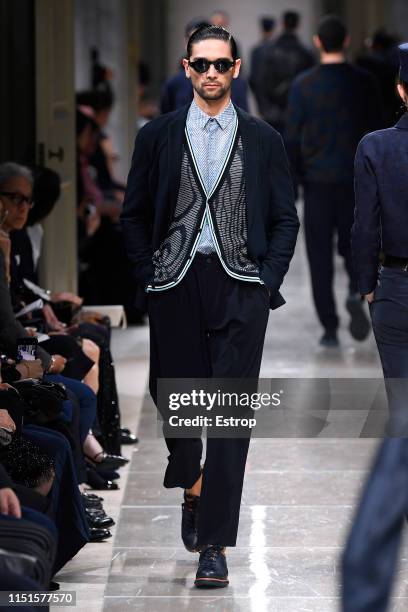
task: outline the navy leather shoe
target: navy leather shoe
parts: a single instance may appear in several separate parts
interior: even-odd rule
[[[228,577],[228,571],[225,552],[225,547],[218,545],[209,545],[201,549],[198,568],[195,582],[195,586],[199,588],[220,588],[228,586],[229,582]]]
[[[198,536],[198,516],[200,500],[200,496],[187,495],[184,491],[184,502],[182,505],[182,512],[181,535],[185,548],[190,552],[198,552],[197,546]]]

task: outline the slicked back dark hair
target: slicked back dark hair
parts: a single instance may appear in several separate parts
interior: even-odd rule
[[[192,54],[192,48],[194,44],[206,40],[215,39],[224,41],[230,44],[232,58],[235,60],[238,56],[237,46],[235,40],[230,32],[224,27],[211,25],[202,27],[193,32],[187,43],[187,58],[190,58]]]
[[[322,19],[319,25],[317,33],[325,52],[329,53],[343,51],[344,43],[348,33],[344,22],[336,15],[328,15]]]

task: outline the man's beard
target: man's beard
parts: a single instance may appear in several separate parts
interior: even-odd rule
[[[224,97],[229,92],[231,88],[231,84],[223,86],[219,85],[217,89],[213,91],[209,89],[204,86],[195,86],[194,88],[197,93],[202,99],[207,100],[218,100]]]

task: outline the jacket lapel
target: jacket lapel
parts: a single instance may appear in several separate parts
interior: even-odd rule
[[[258,180],[259,168],[259,153],[258,130],[257,124],[248,114],[243,112],[239,107],[235,107],[238,115],[238,123],[243,145],[244,163],[244,169],[246,189],[247,228],[249,232],[255,217],[255,209],[257,201]]]
[[[171,219],[173,214],[177,200],[180,181],[184,133],[187,115],[190,104],[188,104],[177,113],[173,121],[169,124],[168,131],[168,166],[169,188],[170,208],[169,206],[170,217]]]

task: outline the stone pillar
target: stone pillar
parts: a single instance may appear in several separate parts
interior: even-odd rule
[[[348,26],[351,38],[350,52],[354,56],[359,53],[363,48],[365,39],[372,34],[375,30],[384,25],[385,17],[385,4],[384,0],[360,0],[357,2],[354,0],[344,0],[344,18]]]
[[[75,5],[75,87],[77,91],[91,88],[91,48],[95,47],[99,50],[100,62],[113,70],[114,76],[112,84],[115,96],[115,104],[106,131],[112,139],[114,148],[119,157],[116,167],[116,172],[119,178],[126,179],[129,161],[128,152],[128,113],[127,109],[128,99],[128,48],[127,31],[128,1],[123,0],[76,0]]]

